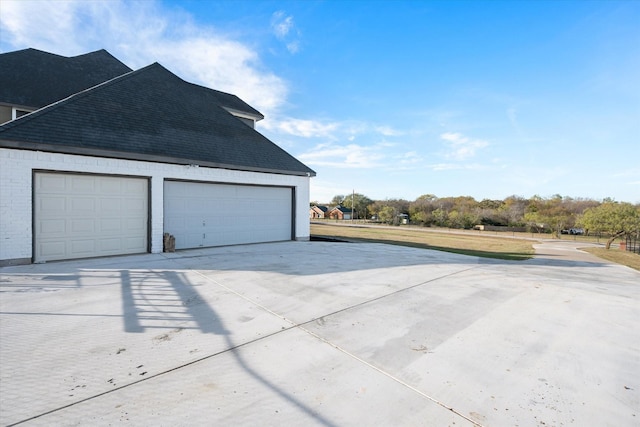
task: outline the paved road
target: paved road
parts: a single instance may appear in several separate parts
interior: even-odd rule
[[[542,243],[539,258],[524,262],[493,260],[391,245],[318,242],[277,243],[0,268],[0,425],[315,425],[326,426],[395,425],[582,426],[587,425],[638,426],[640,418],[640,272],[585,257],[566,243]]]
[[[535,250],[535,257],[534,262],[539,264],[552,263],[558,261],[565,261],[569,262],[573,261],[579,263],[595,263],[606,264],[610,262],[584,251],[579,248],[592,247],[602,247],[603,245],[588,243],[548,239],[545,240],[541,240],[537,243],[533,245]]]

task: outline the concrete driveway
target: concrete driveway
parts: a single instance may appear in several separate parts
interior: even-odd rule
[[[640,273],[625,267],[607,264],[587,255],[575,261],[561,254],[577,250],[569,246],[537,248],[543,256],[527,262],[498,261],[391,245],[318,242],[287,242],[0,268],[0,424],[5,425],[205,425],[444,426],[448,425],[535,426],[585,425],[640,426]]]

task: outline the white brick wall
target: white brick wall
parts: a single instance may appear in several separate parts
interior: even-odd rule
[[[296,222],[295,231],[297,240],[308,240],[310,233],[308,218],[309,194],[309,178],[284,175],[247,172],[201,167],[194,167],[148,162],[124,160],[0,148],[0,264],[32,259],[32,182],[33,170],[43,170],[138,176],[151,178],[151,252],[162,252],[163,217],[163,182],[165,178],[204,181],[296,187]]]

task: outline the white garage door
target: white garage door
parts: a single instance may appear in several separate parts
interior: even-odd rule
[[[292,240],[292,188],[184,182],[174,181],[165,181],[164,190],[164,231],[174,236],[176,240],[176,249],[180,249],[263,242]]]
[[[125,254],[142,253],[147,251],[148,243],[148,180],[143,178],[132,178],[77,174],[47,173],[35,173],[34,211],[35,239],[34,258],[35,262]]]

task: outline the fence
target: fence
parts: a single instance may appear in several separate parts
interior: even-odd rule
[[[634,234],[627,234],[626,237],[626,250],[635,253],[640,254],[640,233],[636,233]]]

